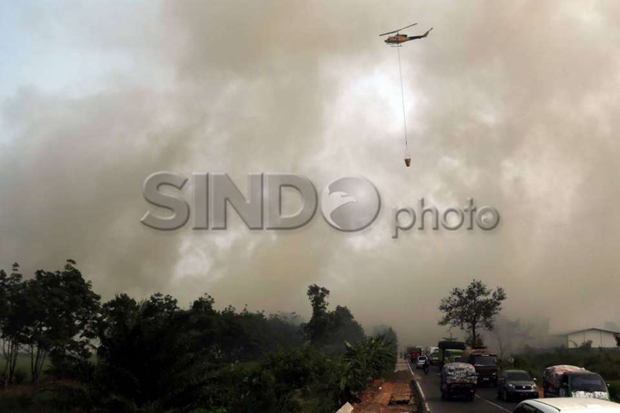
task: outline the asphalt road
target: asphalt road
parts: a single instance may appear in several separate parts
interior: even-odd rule
[[[514,410],[518,403],[514,402],[503,402],[498,400],[496,396],[496,389],[492,387],[484,387],[478,389],[475,400],[471,402],[456,399],[451,401],[441,400],[439,372],[438,367],[431,367],[428,375],[424,374],[423,370],[412,370],[422,391],[426,400],[426,412],[437,413],[510,413]]]

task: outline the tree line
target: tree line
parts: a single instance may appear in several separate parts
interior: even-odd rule
[[[53,395],[45,398],[49,408],[61,411],[134,412],[280,412],[284,411],[333,412],[345,401],[355,401],[371,380],[394,370],[398,338],[390,327],[384,327],[375,335],[368,337],[347,306],[328,307],[329,289],[315,285],[308,286],[307,293],[313,311],[310,320],[304,323],[296,313],[267,314],[229,306],[221,310],[216,309],[214,298],[206,294],[192,302],[188,308],[182,308],[174,297],[157,293],[144,300],[138,300],[121,293],[105,303],[93,290],[91,282],[84,279],[74,260],[68,260],[63,269],[55,272],[39,270],[31,279],[25,279],[16,263],[10,273],[0,271],[0,336],[4,360],[4,374],[8,382],[14,382],[19,354],[28,356],[32,383],[39,381],[44,372],[57,383],[48,389]]]

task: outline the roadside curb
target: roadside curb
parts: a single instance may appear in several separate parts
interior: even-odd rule
[[[412,382],[416,383],[414,387],[417,395],[418,407],[418,411],[427,412],[431,412],[429,407],[424,393],[417,379],[416,375],[413,371],[409,362],[407,362],[407,365],[411,374],[412,374],[413,378]]]
[[[415,381],[417,392],[418,393],[419,407],[425,412],[430,412],[430,409],[428,404],[426,401],[426,399],[421,387],[418,381]]]

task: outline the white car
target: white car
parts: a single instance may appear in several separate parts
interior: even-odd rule
[[[416,362],[416,368],[419,369],[423,368],[428,359],[427,356],[423,355],[419,356],[418,355]]]
[[[560,412],[581,413],[620,413],[620,404],[614,403],[609,401],[591,398],[545,398],[541,399],[534,399],[521,402],[512,413],[556,413]]]

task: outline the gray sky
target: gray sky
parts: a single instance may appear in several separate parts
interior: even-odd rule
[[[437,324],[439,300],[453,287],[467,285],[474,277],[507,290],[505,316],[532,319],[548,316],[553,331],[620,321],[618,258],[620,217],[615,210],[620,198],[617,131],[620,122],[620,28],[620,3],[612,0],[583,2],[553,1],[331,1],[295,2],[275,1],[13,2],[0,0],[0,191],[0,264],[5,269],[18,260],[28,274],[38,268],[57,268],[72,257],[105,300],[122,291],[141,298],[158,291],[174,295],[185,305],[206,291],[220,304],[309,315],[306,287],[313,282],[331,289],[330,303],[346,305],[367,329],[376,324],[393,324],[402,340],[430,345],[445,333]],[[139,192],[145,177],[163,169],[189,175],[193,172],[228,172],[243,190],[248,172],[287,172],[308,176],[320,192],[327,183],[340,176],[361,175],[371,180],[382,195],[383,210],[374,225],[359,233],[341,233],[330,228],[318,214],[308,227],[290,232],[250,232],[233,213],[226,232],[191,231],[191,224],[171,234],[153,231],[139,223],[148,206]],[[467,197],[499,209],[503,221],[495,231],[410,231],[394,241],[390,235],[390,209],[395,206],[416,206],[420,197],[441,208],[464,205]],[[406,33],[414,35],[435,27],[429,38],[407,43],[401,50],[411,166],[405,169],[397,52],[376,35],[417,21]],[[184,194],[191,201],[191,187]]]

